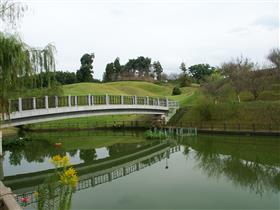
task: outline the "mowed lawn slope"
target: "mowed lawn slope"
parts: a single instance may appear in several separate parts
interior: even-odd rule
[[[71,94],[72,95],[81,95],[92,94],[101,95],[105,94],[120,95],[126,95],[149,96],[167,96],[172,94],[172,87],[166,85],[166,86],[154,84],[153,83],[132,81],[124,81],[122,82],[100,83],[80,83],[68,85],[64,85],[63,88],[64,94],[67,95]]]
[[[174,86],[170,84],[161,85],[147,82],[131,81],[120,81],[122,82],[100,83],[79,83],[68,85],[64,85],[63,88],[64,95],[85,95],[89,94],[96,95],[102,95],[106,94],[117,95],[126,95],[147,96],[151,96],[168,97],[169,99],[178,101],[182,107],[189,104],[188,103],[196,94],[198,86],[187,87],[181,88],[182,94],[177,96],[172,96],[172,91]]]

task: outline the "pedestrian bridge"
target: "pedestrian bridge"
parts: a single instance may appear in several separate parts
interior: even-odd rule
[[[104,95],[67,96],[47,96],[40,98],[19,98],[15,100],[9,100],[9,114],[4,114],[0,129],[2,128],[49,121],[62,119],[91,116],[106,115],[135,114],[147,114],[165,116],[173,112],[180,107],[176,101],[171,101],[166,98],[144,97],[117,95],[109,95]]]

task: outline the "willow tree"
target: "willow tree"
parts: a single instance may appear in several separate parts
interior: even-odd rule
[[[16,27],[19,20],[23,17],[24,13],[28,8],[26,4],[24,4],[17,0],[0,0],[0,25],[2,24],[6,24],[11,27],[11,25],[14,29]]]
[[[30,83],[30,80],[32,83],[32,76],[38,73],[45,72],[47,73],[55,71],[55,61],[54,57],[55,47],[50,44],[46,47],[42,49],[38,48],[32,48],[25,44],[18,36],[0,33],[0,96],[0,111],[2,114],[8,111],[8,101],[14,94],[18,90],[22,90],[22,88],[26,86],[26,82]]]

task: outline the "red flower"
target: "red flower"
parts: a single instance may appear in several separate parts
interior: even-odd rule
[[[21,200],[22,203],[28,203],[29,202],[29,198],[27,197],[22,197]]]

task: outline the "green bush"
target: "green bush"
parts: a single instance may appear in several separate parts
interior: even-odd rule
[[[207,121],[209,121],[213,119],[214,117],[213,113],[214,111],[214,103],[209,99],[203,98],[199,100],[195,106],[195,111],[198,113],[200,120]]]
[[[145,132],[145,135],[146,139],[166,139],[167,137],[167,136],[164,132],[160,131],[156,132],[158,131],[156,131],[149,130]]]
[[[181,93],[181,92],[180,88],[176,87],[174,87],[172,93],[172,95],[180,95]]]

